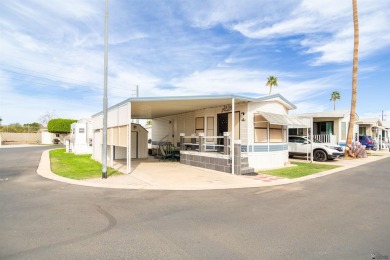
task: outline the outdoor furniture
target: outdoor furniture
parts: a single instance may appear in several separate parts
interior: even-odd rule
[[[159,149],[160,149],[159,161],[164,161],[168,160],[173,161],[179,161],[180,159],[180,148],[176,148],[173,146],[169,144],[165,145],[161,145]]]
[[[164,146],[162,145],[159,147],[160,151],[160,155],[158,155],[159,161],[165,161],[171,159],[171,155],[166,153],[165,149],[164,151]]]

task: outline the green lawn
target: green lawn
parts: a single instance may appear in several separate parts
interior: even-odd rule
[[[333,169],[341,166],[336,165],[330,165],[320,164],[308,163],[296,162],[292,162],[293,165],[298,165],[279,169],[262,171],[259,171],[259,173],[264,174],[276,176],[286,178],[292,179],[293,178],[297,178],[305,176],[324,171]]]
[[[92,159],[90,154],[86,155],[76,155],[72,153],[66,153],[64,149],[50,150],[50,160],[51,168],[52,172],[56,174],[64,177],[78,180],[92,178],[97,178],[102,176],[102,165]],[[120,175],[123,174],[113,169],[108,167],[107,172],[107,176],[116,175]]]

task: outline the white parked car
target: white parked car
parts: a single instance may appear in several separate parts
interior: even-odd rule
[[[306,156],[307,154],[311,155],[311,145],[313,150],[313,159],[317,161],[321,161],[332,160],[344,156],[344,151],[342,147],[336,144],[327,143],[323,143],[313,138],[313,145],[310,144],[310,140],[303,136],[289,136],[288,149],[289,147],[289,157],[298,156]]]

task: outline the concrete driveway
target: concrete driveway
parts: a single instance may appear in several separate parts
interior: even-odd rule
[[[261,175],[255,177],[229,174],[197,167],[193,167],[175,162],[138,161],[134,164],[136,169],[130,174],[125,174],[117,176],[110,176],[106,179],[98,178],[78,181],[65,178],[56,175],[51,172],[48,151],[44,151],[38,168],[37,173],[44,177],[55,180],[78,185],[107,188],[132,189],[178,190],[226,189],[271,186],[280,185],[303,181],[324,176],[386,158],[390,153],[386,152],[381,153],[380,156],[372,156],[362,159],[344,159],[325,162],[325,164],[331,164],[340,165],[341,167],[331,170],[295,179],[289,179],[271,176]]]

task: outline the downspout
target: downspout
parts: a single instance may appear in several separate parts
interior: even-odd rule
[[[234,129],[235,123],[235,98],[232,98],[232,129],[231,146],[231,153],[232,171],[233,176],[235,173],[235,167],[234,154],[235,136],[235,127]]]

